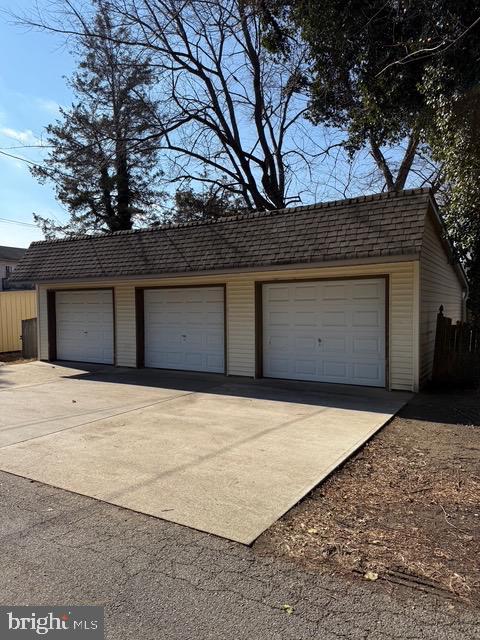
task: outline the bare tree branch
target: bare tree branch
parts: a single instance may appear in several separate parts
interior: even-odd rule
[[[262,24],[253,6],[241,0],[109,0],[108,5],[112,15],[129,27],[129,37],[119,40],[112,36],[112,44],[126,45],[149,55],[160,79],[157,89],[160,112],[155,115],[159,134],[151,134],[152,143],[165,153],[173,171],[200,181],[206,169],[212,174],[209,179],[222,182],[223,175],[242,193],[247,207],[264,210],[277,208],[298,197],[301,189],[296,176],[310,172],[312,163],[321,156],[317,145],[301,126],[307,106],[307,97],[298,90],[295,79],[301,77],[306,64],[305,51],[300,43],[294,60],[287,62],[270,56],[262,46]],[[22,21],[30,25],[74,37],[87,35],[93,39],[105,36],[92,31],[91,24],[72,0],[57,0],[57,19],[40,15]]]

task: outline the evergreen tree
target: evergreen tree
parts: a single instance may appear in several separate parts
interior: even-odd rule
[[[131,229],[134,223],[151,224],[159,217],[159,208],[163,195],[158,186],[160,177],[158,151],[155,143],[158,127],[157,106],[151,95],[157,79],[149,59],[142,51],[118,43],[128,39],[128,30],[124,25],[114,25],[106,5],[99,2],[91,31],[96,36],[86,34],[77,40],[78,69],[69,82],[76,100],[70,109],[60,109],[60,119],[47,127],[47,143],[51,148],[43,166],[32,168],[32,173],[42,182],[54,182],[57,198],[68,210],[71,220],[64,226],[39,216],[34,216],[47,237],[80,233],[114,231]]]

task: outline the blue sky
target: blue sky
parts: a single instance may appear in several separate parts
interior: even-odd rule
[[[38,145],[41,141],[45,127],[56,119],[59,105],[68,107],[73,99],[64,77],[70,76],[75,67],[75,61],[69,53],[63,36],[30,29],[17,24],[8,12],[19,14],[31,12],[36,4],[48,10],[48,0],[3,0],[0,4],[0,245],[28,246],[31,241],[43,239],[41,232],[33,223],[33,212],[48,218],[55,218],[61,222],[67,222],[68,216],[62,205],[56,201],[51,184],[41,185],[30,175],[27,162],[3,154],[12,154],[34,162],[40,162],[42,155],[36,148],[18,148],[27,145]],[[334,190],[330,193],[326,178],[321,184],[322,188],[314,199],[318,201],[342,196]],[[324,158],[324,165],[317,177],[330,172],[329,160]],[[319,128],[315,128],[311,138],[320,138],[322,134]],[[302,179],[310,182],[308,175],[300,175]],[[5,222],[2,218],[15,222]]]
[[[29,11],[37,1],[40,6],[48,7],[47,0],[3,0],[0,5],[0,245],[27,247],[31,241],[42,239],[41,231],[33,224],[33,212],[45,217],[56,219],[64,224],[68,218],[66,212],[56,200],[51,185],[41,185],[31,176],[26,162],[3,154],[12,154],[34,162],[41,161],[41,152],[34,148],[13,148],[40,144],[44,128],[56,119],[59,105],[68,107],[72,99],[71,93],[65,81],[65,76],[70,76],[75,67],[75,62],[64,42],[63,36],[31,30],[15,24],[13,19],[7,15],[8,10],[17,14]],[[307,174],[301,176],[305,185],[318,185],[318,190],[306,201],[320,201],[345,197],[366,191],[354,183],[350,184],[351,176],[360,175],[365,171],[368,177],[371,167],[367,152],[358,156],[352,165],[345,164],[345,158],[338,160],[335,154],[323,157],[312,178]],[[311,138],[322,144],[322,137],[326,133],[319,127],[311,127]],[[372,184],[368,189],[378,190]]]
[[[40,33],[15,25],[9,17],[0,13],[0,150],[35,161],[40,157],[35,149],[7,149],[16,146],[37,144],[46,125],[55,120],[59,104],[69,105],[72,98],[63,78],[71,73],[75,63],[60,38],[50,34]],[[38,228],[24,225],[33,223],[32,213],[36,212],[42,216],[55,217],[63,222],[66,218],[65,212],[56,201],[51,186],[41,186],[30,174],[26,163],[0,154],[0,218],[7,218],[24,224],[14,224],[0,221],[0,245],[28,246],[31,241],[43,238]],[[17,12],[32,6],[31,0],[8,1],[1,5]]]

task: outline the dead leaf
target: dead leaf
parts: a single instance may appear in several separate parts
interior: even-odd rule
[[[372,571],[368,571],[364,574],[364,578],[367,580],[374,581],[378,579],[378,573]]]
[[[293,614],[295,608],[288,604],[283,604],[282,607],[283,610],[289,615]]]
[[[310,528],[306,531],[310,534],[317,534],[318,532],[318,530],[317,529],[313,527],[314,528]]]

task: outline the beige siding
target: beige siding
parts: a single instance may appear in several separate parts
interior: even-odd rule
[[[136,334],[135,311],[135,286],[131,284],[124,284],[115,287],[115,332],[116,354],[115,363],[119,366],[136,367]]]
[[[297,269],[218,275],[212,275],[109,282],[104,281],[98,286],[115,286],[116,363],[121,366],[135,366],[135,287],[149,286],[203,284],[226,284],[227,308],[227,368],[230,375],[255,376],[255,282],[283,279],[354,277],[380,275],[388,275],[390,284],[389,297],[390,307],[389,316],[389,350],[390,354],[389,371],[391,389],[408,390],[416,389],[419,371],[415,369],[415,363],[418,359],[418,335],[414,319],[418,301],[418,293],[415,289],[415,261],[379,264]],[[41,294],[41,310],[40,339],[42,358],[47,358],[46,298]],[[92,283],[81,283],[73,287],[69,284],[63,288],[93,287]],[[62,288],[58,285],[49,285],[50,288]]]
[[[428,381],[432,369],[437,315],[440,305],[444,305],[444,313],[454,321],[462,320],[463,300],[463,292],[462,285],[449,259],[432,221],[429,217],[426,224],[424,240],[420,263],[420,290],[421,294],[420,319],[420,385]]]
[[[47,297],[46,288],[40,285],[37,290],[38,298],[38,313],[37,320],[38,342],[38,352],[40,360],[48,360],[48,329],[47,306]]]
[[[36,296],[36,291],[2,291],[0,294],[0,352],[17,351],[21,350],[22,346],[21,339],[21,321],[25,319],[37,317]]]
[[[249,278],[245,280],[228,281],[226,290],[227,300],[227,369],[230,375],[251,376],[255,375],[255,294],[254,281]]]

